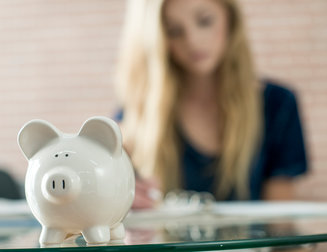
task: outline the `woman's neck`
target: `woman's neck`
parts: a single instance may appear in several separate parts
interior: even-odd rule
[[[185,76],[184,81],[185,79],[185,95],[190,98],[198,100],[215,100],[217,96],[217,79],[212,75],[192,75],[188,74],[190,75]]]

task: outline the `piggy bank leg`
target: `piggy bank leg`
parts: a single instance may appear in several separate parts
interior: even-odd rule
[[[82,231],[83,236],[87,243],[90,244],[104,244],[109,243],[110,239],[110,230],[108,226],[94,226],[92,227],[91,227]]]
[[[122,223],[118,223],[120,224],[114,228],[113,228],[110,230],[111,234],[111,240],[117,240],[122,241],[125,237],[125,229],[123,224]]]
[[[41,232],[39,241],[41,245],[48,245],[55,244],[59,244],[63,242],[66,236],[66,232],[62,231],[64,230],[48,227],[43,226]]]

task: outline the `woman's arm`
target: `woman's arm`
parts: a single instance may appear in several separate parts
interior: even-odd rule
[[[261,193],[262,199],[267,200],[290,200],[294,199],[294,178],[307,172],[308,167],[306,155],[306,149],[299,110],[298,109],[296,97],[294,93],[287,89],[272,83],[266,89],[266,120],[267,125],[265,129],[267,133],[267,156],[267,169]]]
[[[290,200],[294,199],[294,195],[293,180],[289,178],[283,177],[275,177],[277,178],[272,178],[266,181],[263,187],[263,192],[262,196],[263,200]]]

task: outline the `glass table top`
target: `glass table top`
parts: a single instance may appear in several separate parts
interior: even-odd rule
[[[295,202],[274,203],[256,202],[231,202],[227,203],[215,203],[209,208],[186,206],[166,206],[153,210],[130,212],[124,221],[126,232],[125,240],[117,243],[111,243],[104,246],[88,246],[81,235],[74,235],[67,238],[64,243],[56,246],[58,250],[71,251],[185,251],[205,251],[253,248],[308,244],[323,242],[327,242],[327,204],[323,203]],[[25,201],[17,203],[7,202],[0,204],[0,251],[11,250],[9,251],[41,250],[38,242],[41,226],[29,211]],[[42,248],[42,250],[53,250],[53,248]],[[7,211],[3,209],[12,209]]]

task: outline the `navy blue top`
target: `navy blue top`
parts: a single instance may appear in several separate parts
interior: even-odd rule
[[[307,169],[307,164],[304,141],[300,119],[295,96],[291,91],[283,87],[277,85],[266,80],[263,94],[264,108],[264,127],[262,144],[254,158],[250,172],[249,178],[250,200],[261,200],[262,187],[264,182],[269,179],[277,176],[292,177],[305,173]],[[219,161],[218,157],[205,155],[191,145],[189,141],[180,133],[183,148],[181,169],[183,169],[184,181],[184,189],[188,190],[213,192],[214,186],[214,177],[209,166],[216,165]],[[122,112],[117,115],[116,119],[121,120],[123,116]],[[232,194],[227,200],[237,200]]]
[[[255,157],[250,170],[249,182],[250,200],[261,200],[262,187],[264,182],[270,178],[279,176],[288,177],[293,177],[305,173],[307,169],[307,163],[303,135],[295,95],[287,89],[276,85],[270,82],[266,82],[263,94],[264,98],[264,121],[263,142]],[[214,177],[210,173],[210,166],[219,161],[217,157],[205,155],[196,149],[182,135],[181,139],[184,146],[184,151],[182,161],[182,166],[184,177],[184,186],[185,190],[205,191],[213,192]],[[227,200],[237,200],[233,194]]]

